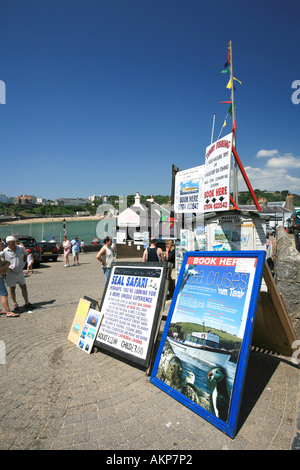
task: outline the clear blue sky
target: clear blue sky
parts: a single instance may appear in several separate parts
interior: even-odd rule
[[[218,137],[227,112],[227,106],[218,102],[230,99],[230,92],[226,87],[229,75],[220,73],[227,59],[227,43],[232,40],[234,74],[243,84],[236,83],[237,150],[254,189],[287,190],[300,194],[300,144],[299,140],[300,104],[292,103],[292,83],[300,78],[299,53],[299,28],[300,4],[298,0],[222,1],[205,2],[197,0],[2,0],[0,12],[0,78],[6,85],[6,104],[0,106],[0,152],[2,165],[1,192],[9,196],[29,194],[52,199],[60,197],[86,197],[93,194],[129,195],[138,191],[142,194],[170,194],[172,162],[182,170],[203,164],[206,147],[210,144],[213,117],[216,113],[214,138]],[[228,118],[223,136],[231,131],[232,123]]]

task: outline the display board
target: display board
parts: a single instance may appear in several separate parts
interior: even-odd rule
[[[265,259],[265,251],[221,252],[186,252],[180,273],[151,376],[151,382],[228,434],[232,438],[235,432],[250,348]]]
[[[230,172],[231,164],[232,142],[232,133],[215,142],[206,148],[205,171],[203,189],[204,212],[211,212],[229,210],[230,208]]]
[[[76,311],[71,327],[70,331],[69,332],[68,339],[76,345],[80,336],[85,323],[86,318],[91,305],[91,301],[86,299],[80,299]]]
[[[86,319],[79,338],[77,346],[85,352],[89,354],[91,353],[101,322],[103,314],[97,310],[90,308],[87,315]]]
[[[113,263],[105,289],[100,309],[103,314],[103,319],[94,346],[105,349],[139,364],[147,367],[149,362],[154,339],[155,331],[160,311],[162,307],[165,280],[167,267],[167,263],[151,262],[131,262],[125,263]]]
[[[177,172],[175,178],[174,205],[174,212],[177,213],[186,213],[184,214],[199,212],[203,212],[203,185],[205,165],[200,166]]]

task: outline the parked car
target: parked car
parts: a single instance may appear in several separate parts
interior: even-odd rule
[[[271,226],[267,226],[266,228],[266,232],[267,236],[270,235],[271,235],[275,236],[276,232],[275,227]]]
[[[34,259],[34,267],[38,267],[40,266],[41,258],[41,249],[35,238],[34,238],[30,236],[26,236],[18,235],[17,238],[19,239],[20,243],[24,245],[25,249],[30,249]]]
[[[44,241],[39,243],[41,250],[41,257],[42,261],[45,261],[51,259],[56,262],[58,257],[58,250],[56,244],[52,242],[44,242]]]

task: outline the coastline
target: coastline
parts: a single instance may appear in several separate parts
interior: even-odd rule
[[[70,216],[68,217],[57,217],[53,218],[51,217],[41,218],[37,218],[19,219],[21,220],[16,219],[9,221],[7,221],[1,222],[1,225],[27,224],[42,223],[63,222],[64,218],[67,222],[74,221],[85,221],[100,220],[104,217],[100,216],[85,216],[87,217],[81,216],[83,217],[75,216]]]

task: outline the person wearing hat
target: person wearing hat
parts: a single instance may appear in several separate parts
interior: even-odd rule
[[[20,315],[11,311],[10,308],[8,300],[8,294],[5,283],[5,276],[9,270],[9,265],[11,264],[7,261],[5,261],[1,256],[0,259],[0,292],[2,303],[4,310],[0,310],[0,315],[6,314],[7,317],[19,317]],[[0,242],[0,251],[1,253],[4,249],[4,244],[1,239]]]
[[[19,284],[25,303],[25,308],[32,310],[34,307],[29,301],[28,296],[28,292],[24,275],[23,271],[24,265],[24,255],[28,256],[24,249],[20,246],[16,245],[16,239],[12,236],[8,236],[6,239],[7,246],[0,254],[4,259],[10,263],[9,270],[6,276],[6,283],[9,288],[11,298],[13,303],[14,311],[20,310],[19,306],[16,300],[16,285]]]
[[[73,266],[77,265],[75,264],[79,265],[79,259],[80,243],[77,236],[71,241],[73,260]]]

